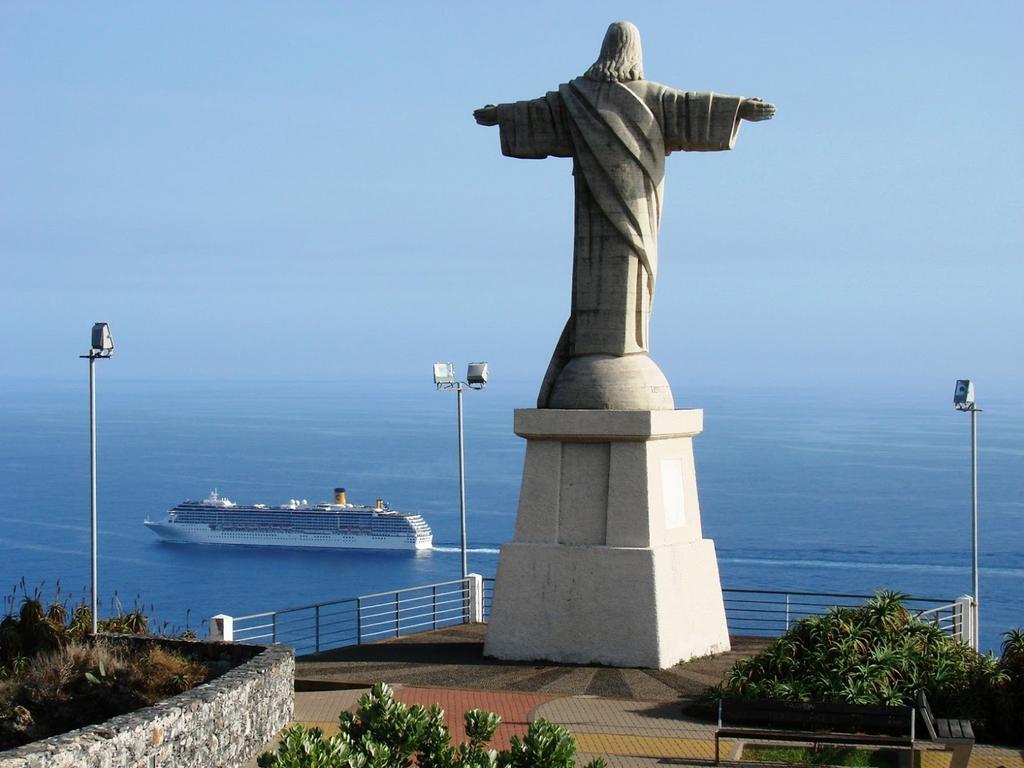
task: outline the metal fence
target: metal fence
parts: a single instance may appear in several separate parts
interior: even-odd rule
[[[223,618],[230,618],[230,629],[222,637],[239,642],[270,643],[284,643],[295,648],[297,654],[310,653],[459,624],[482,619],[480,608],[474,606],[479,603],[487,604],[480,577],[469,578],[437,583],[237,617],[220,617],[222,622],[211,625],[224,627]]]
[[[283,643],[293,646],[299,654],[312,653],[466,623],[488,621],[492,607],[495,579],[472,574],[467,578],[237,617],[217,616],[211,620],[211,636],[217,639],[262,643]],[[874,595],[723,588],[723,596],[729,635],[780,636],[803,618],[823,614],[833,607],[862,605]],[[939,598],[907,597],[902,603],[915,616],[970,644],[974,606],[969,596],[954,601]]]
[[[731,635],[780,636],[804,617],[823,614],[833,607],[862,605],[875,595],[839,593],[801,592],[723,588],[727,624]],[[971,607],[969,598],[956,600],[911,596],[902,600],[903,605],[916,617],[968,642],[968,630]]]
[[[966,644],[978,650],[975,644],[976,639],[972,630],[973,623],[976,619],[976,606],[972,598],[966,596],[958,599],[954,603],[920,611],[917,615],[918,619],[936,626],[945,632],[959,638]]]

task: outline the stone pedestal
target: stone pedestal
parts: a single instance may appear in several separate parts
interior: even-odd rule
[[[713,541],[702,538],[692,441],[702,430],[702,410],[625,411],[525,409],[515,411],[515,433],[528,440],[514,543],[502,546],[484,654],[499,658],[664,668],[686,659],[730,650]]]

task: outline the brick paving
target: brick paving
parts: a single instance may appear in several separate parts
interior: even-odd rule
[[[511,735],[525,736],[535,708],[553,699],[550,695],[468,690],[403,688],[396,690],[396,698],[407,704],[420,704],[426,706],[437,703],[444,709],[449,730],[455,743],[466,741],[463,714],[470,709],[480,709],[498,713],[503,720],[491,744],[496,749],[508,748]]]
[[[466,739],[463,714],[470,709],[480,709],[500,713],[502,721],[491,744],[497,749],[508,748],[512,734],[523,736],[527,732],[531,712],[541,704],[551,701],[555,697],[547,695],[447,689],[424,689],[399,686],[395,688],[395,698],[407,705],[419,704],[423,706],[440,705],[445,712],[445,719],[454,742],[458,743]],[[338,732],[338,718],[342,711],[356,709],[358,698],[369,689],[347,689],[339,691],[301,692],[297,694],[293,721],[309,727],[319,727],[328,737]]]

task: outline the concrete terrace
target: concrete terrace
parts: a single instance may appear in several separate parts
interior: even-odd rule
[[[330,682],[365,686],[382,679],[389,683],[430,688],[457,688],[570,696],[584,695],[647,701],[673,701],[698,695],[709,686],[717,684],[738,659],[758,652],[768,644],[764,638],[732,638],[733,650],[729,653],[697,660],[665,670],[636,669],[498,661],[483,657],[484,624],[469,624],[416,634],[383,642],[339,649],[302,657],[296,663],[297,688]]]
[[[713,724],[683,714],[682,705],[716,683],[738,659],[758,652],[769,642],[761,638],[732,638],[733,652],[719,656],[699,659],[666,670],[624,669],[593,666],[558,665],[545,662],[504,662],[482,657],[484,625],[463,625],[371,644],[334,650],[297,659],[295,722],[321,727],[328,735],[337,732],[339,711],[354,708],[358,699],[373,682],[384,681],[396,688],[396,697],[407,704],[441,704],[454,739],[463,738],[462,712],[476,707],[498,712],[504,719],[493,744],[498,748],[507,747],[511,735],[524,735],[530,722],[539,717],[567,728],[577,740],[579,765],[602,756],[611,768],[712,764],[714,755]],[[1024,768],[1024,751],[977,745],[972,754],[969,768]],[[924,752],[920,768],[948,768],[950,754],[939,751]],[[737,757],[739,744],[723,741],[722,758]]]

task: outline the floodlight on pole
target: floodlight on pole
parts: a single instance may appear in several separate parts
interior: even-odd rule
[[[112,355],[114,348],[113,340],[107,323],[97,322],[92,327],[90,353],[79,357],[89,361],[90,437],[90,482],[91,492],[90,496],[91,516],[91,632],[95,635],[97,631],[98,609],[97,528],[97,497],[95,391],[95,361],[99,359],[109,359]]]
[[[470,387],[482,389],[486,385],[488,378],[488,363],[484,362],[473,362],[468,364],[467,371],[467,383]]]
[[[433,371],[434,383],[439,389],[443,387],[455,384],[454,365],[450,362],[439,362],[434,364]]]
[[[971,451],[972,473],[971,489],[972,499],[972,591],[974,606],[971,628],[972,647],[976,650],[980,650],[980,610],[978,540],[978,484],[977,461],[977,414],[983,410],[976,406],[973,383],[969,380],[957,380],[953,400],[954,406],[958,411],[969,412],[971,416]]]
[[[462,394],[465,389],[483,390],[488,380],[488,362],[474,362],[469,364],[465,381],[456,380],[452,362],[436,362],[433,367],[434,384],[437,390],[455,390],[457,397],[457,416],[460,500],[461,556],[461,571],[463,579],[467,578],[468,570],[467,557],[466,510],[463,418]]]

